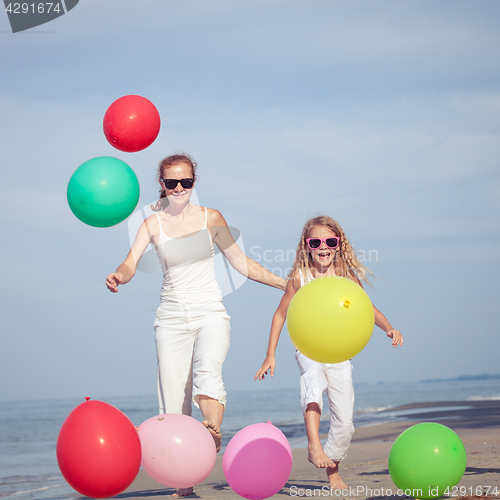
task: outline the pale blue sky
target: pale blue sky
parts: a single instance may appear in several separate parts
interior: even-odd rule
[[[187,151],[200,163],[197,193],[201,204],[219,209],[230,225],[240,229],[247,254],[280,273],[293,264],[280,258],[295,249],[304,222],[320,212],[338,219],[355,247],[378,257],[367,264],[379,278],[369,296],[406,338],[404,348],[394,349],[379,329],[364,351],[353,360],[355,382],[385,382],[499,372],[498,310],[500,185],[500,5],[496,0],[471,1],[201,0],[181,2],[166,0],[82,0],[71,12],[48,24],[13,35],[5,13],[0,14],[0,135],[1,139],[2,311],[0,362],[0,399],[17,399],[124,395],[155,393],[156,367],[153,325],[162,277],[141,272],[115,296],[106,290],[103,280],[127,255],[129,238],[126,222],[109,229],[92,228],[75,219],[66,203],[66,187],[71,174],[82,162],[99,155],[117,156],[136,171],[141,185],[140,208],[156,199],[155,170],[159,159],[178,150]],[[249,282],[223,300],[232,319],[232,342],[224,373],[227,390],[260,388],[252,378],[264,358],[271,319],[281,292]],[[159,109],[163,125],[157,141],[144,152],[129,154],[111,148],[102,134],[102,117],[111,102],[125,94],[140,94],[150,99]],[[295,387],[299,380],[291,343],[285,331],[279,347],[276,377],[260,387]]]

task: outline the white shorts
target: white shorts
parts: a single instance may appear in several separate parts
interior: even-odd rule
[[[330,414],[330,426],[328,436],[324,448],[326,455],[332,460],[337,462],[345,458],[354,430],[353,421],[354,393],[352,379],[352,366],[349,360],[340,363],[330,364],[319,363],[308,358],[296,350],[296,359],[300,372],[300,400],[303,414],[306,410],[309,403],[317,403],[322,413],[323,407],[323,393],[327,390]]]
[[[157,310],[154,326],[158,361],[158,394],[160,414],[171,413],[191,415],[192,401],[199,408],[199,396],[204,395],[214,399],[225,405],[226,395],[222,378],[222,366],[230,345],[230,319],[221,301],[202,304],[188,305],[183,303],[163,302]]]

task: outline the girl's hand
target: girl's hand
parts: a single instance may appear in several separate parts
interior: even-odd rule
[[[275,357],[273,356],[268,355],[264,361],[261,367],[257,372],[254,378],[254,380],[263,380],[267,374],[268,370],[270,370],[270,374],[272,378],[273,377],[276,363],[275,361]]]
[[[393,339],[392,344],[393,347],[396,347],[400,345],[402,346],[403,344],[403,337],[400,332],[394,329],[390,329],[385,333],[388,337]]]
[[[118,293],[118,285],[123,281],[124,277],[123,273],[118,273],[117,272],[109,274],[106,280],[106,285],[109,290],[113,293]]]

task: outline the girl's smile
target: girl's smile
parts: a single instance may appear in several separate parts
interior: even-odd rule
[[[320,246],[317,248],[308,248],[313,264],[318,271],[324,271],[332,265],[338,248],[330,249],[324,240],[338,236],[325,226],[314,226],[310,231],[307,236],[308,239],[313,238],[318,238],[322,240]]]
[[[318,258],[323,261],[327,261],[330,257],[331,256],[331,252],[327,251],[325,252],[321,251],[317,253]]]

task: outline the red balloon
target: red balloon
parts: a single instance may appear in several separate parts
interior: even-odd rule
[[[136,95],[127,95],[116,100],[110,105],[105,114],[103,122],[104,133],[108,142],[118,150],[126,152],[136,152],[144,149],[151,145],[159,134],[160,126],[160,116],[156,108],[151,101],[143,97]]]
[[[140,441],[136,428],[126,415],[116,408],[104,402],[88,400],[75,408],[68,416],[64,422],[59,433],[56,447],[58,464],[62,474],[68,483],[77,491],[86,496],[96,498],[105,498],[114,496],[125,490],[135,480],[140,468],[142,455]]]

